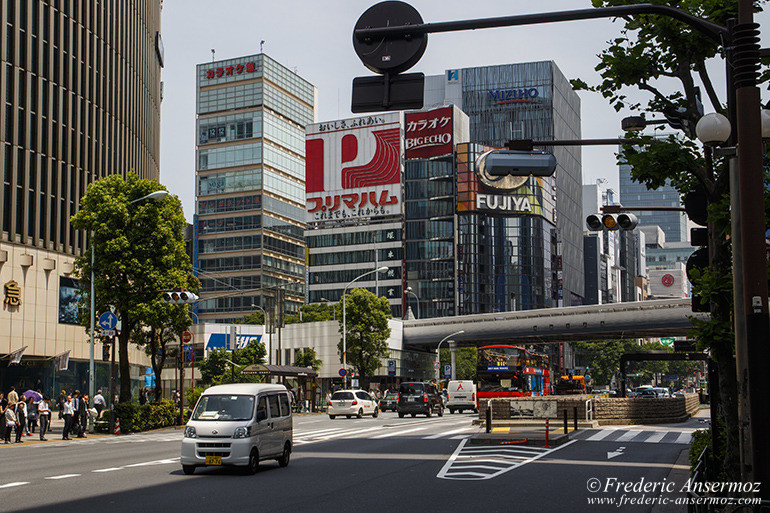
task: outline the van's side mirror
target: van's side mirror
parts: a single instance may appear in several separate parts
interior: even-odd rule
[[[259,422],[266,419],[267,417],[267,412],[263,410],[259,410],[257,413],[257,422]]]

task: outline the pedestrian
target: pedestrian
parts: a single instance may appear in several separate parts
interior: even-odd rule
[[[85,393],[79,402],[78,411],[78,419],[80,424],[79,427],[78,438],[85,438],[88,425],[88,414],[89,396]]]
[[[18,422],[15,413],[15,403],[9,402],[4,414],[5,433],[4,442],[5,444],[9,444],[11,439],[11,434],[18,424]]]
[[[9,391],[8,397],[8,401],[9,403],[13,403],[15,404],[19,402],[19,398],[18,394],[15,390],[15,386],[11,386],[10,393]]]
[[[139,397],[139,401],[140,405],[145,405],[147,402],[147,396],[146,389],[142,388],[140,391]]]
[[[26,426],[26,414],[27,416],[25,397],[22,395],[19,402],[16,405],[16,430],[15,443],[23,443],[22,437]]]
[[[0,439],[4,440],[5,438],[6,424],[4,415],[7,407],[8,407],[8,400],[4,397],[4,393],[0,392]]]
[[[39,436],[41,441],[46,441],[45,435],[47,430],[50,423],[51,414],[50,405],[50,399],[46,394],[38,406],[38,416],[40,425]]]
[[[65,401],[63,404],[63,409],[64,425],[62,437],[63,440],[70,440],[69,436],[70,430],[72,426],[72,419],[74,412],[72,399],[69,395],[65,397]]]
[[[75,390],[72,395],[73,416],[72,416],[70,429],[76,436],[79,435],[80,421],[80,402],[81,402],[79,390]]]
[[[101,388],[100,388],[94,398],[94,407],[97,412],[97,420],[100,416],[102,410],[106,408],[106,402],[102,394]]]
[[[27,436],[32,436],[35,432],[37,426],[38,418],[38,404],[40,403],[34,401],[34,400],[31,396],[27,401]]]
[[[66,394],[65,390],[62,390],[57,399],[57,403],[58,415],[59,420],[63,419],[63,416],[64,404],[66,401]]]

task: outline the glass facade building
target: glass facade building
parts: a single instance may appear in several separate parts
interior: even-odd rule
[[[544,61],[448,70],[441,76],[430,76],[425,79],[425,106],[453,103],[470,117],[470,142],[501,148],[511,139],[529,139],[540,141],[559,139],[580,139],[580,99],[553,61]],[[484,237],[504,237],[519,230],[540,238],[534,245],[541,267],[530,277],[522,276],[516,290],[531,290],[550,306],[566,306],[582,304],[584,289],[582,208],[582,172],[580,147],[545,146],[541,148],[554,154],[558,162],[552,185],[544,193],[549,203],[555,204],[554,231],[539,222],[529,225],[530,219],[519,225],[512,221],[498,221],[500,214],[484,217],[492,223],[488,226],[479,218],[469,218],[465,224],[467,230],[485,230]],[[515,300],[515,309],[536,308],[540,301],[524,300],[511,290],[506,301],[501,295],[487,303],[490,312],[500,308],[512,308]],[[535,272],[529,262],[521,262],[520,273]],[[555,297],[540,288],[550,284],[556,290]],[[485,269],[490,265],[500,265],[490,260]],[[500,286],[489,283],[487,287]]]
[[[158,179],[160,155],[161,70],[163,63],[161,28],[161,0],[105,0],[99,1],[5,0],[0,3],[0,155],[0,282],[5,301],[0,313],[0,359],[7,361],[7,354],[26,348],[19,365],[0,369],[0,389],[7,390],[11,384],[21,391],[38,387],[50,395],[56,382],[62,388],[88,390],[89,337],[78,321],[78,287],[73,260],[88,251],[88,233],[74,229],[70,223],[88,186],[98,179],[111,174],[134,172],[144,179]],[[52,357],[69,351],[69,371],[54,371]],[[132,345],[128,356],[132,364],[149,363],[143,351]],[[103,365],[96,366],[96,386],[107,386]]]
[[[288,313],[296,312],[305,299],[305,126],[315,121],[315,86],[266,55],[259,54],[197,65],[197,130],[196,189],[197,207],[193,253],[194,265],[203,288],[197,313],[201,321],[233,322],[254,311],[253,305]]]

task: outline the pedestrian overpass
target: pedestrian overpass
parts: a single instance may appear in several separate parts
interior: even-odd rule
[[[531,344],[581,340],[595,340],[685,336],[692,327],[689,317],[708,318],[709,313],[692,313],[690,298],[608,304],[469,315],[439,318],[403,320],[403,343],[405,347],[424,350],[435,349],[440,340],[459,330],[464,330],[463,334],[452,337],[458,345],[480,345],[498,343]]]

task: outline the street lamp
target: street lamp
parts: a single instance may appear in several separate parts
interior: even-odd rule
[[[322,302],[329,303],[331,307],[332,305],[333,311],[333,320],[337,321],[336,320],[336,308],[332,301],[326,298],[321,297],[320,300]]]
[[[417,316],[416,316],[419,320],[420,316],[420,308],[419,297],[413,292],[412,287],[407,287],[406,290],[406,294],[411,294],[416,299],[417,309]]]
[[[443,342],[454,336],[459,335],[465,333],[464,330],[460,330],[446,336],[438,343],[436,357],[436,377],[437,377],[436,381],[438,384],[440,375],[440,347]]]
[[[388,272],[388,266],[383,266],[369,271],[368,271],[360,275],[355,278],[345,286],[342,297],[343,321],[343,369],[345,370],[345,374],[343,378],[344,386],[343,388],[347,389],[347,377],[346,354],[346,305],[345,296],[348,288],[356,281],[370,274],[378,272]]]

